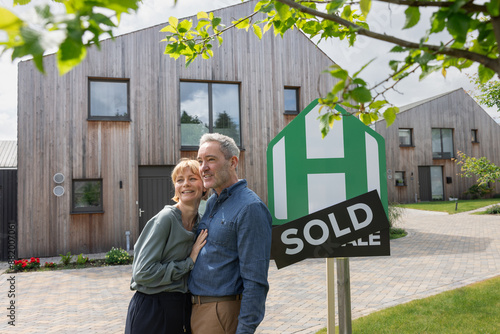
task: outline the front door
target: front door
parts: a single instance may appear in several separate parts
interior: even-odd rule
[[[444,200],[443,172],[442,171],[442,166],[418,166],[419,180],[419,185],[420,201]]]
[[[172,204],[176,203],[172,199],[175,193],[175,190],[171,178],[171,174],[174,166],[139,166],[139,227],[141,232],[147,222],[168,204]]]

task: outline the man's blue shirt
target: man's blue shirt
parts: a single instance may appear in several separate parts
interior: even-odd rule
[[[211,196],[207,202],[205,212],[197,230],[208,229],[207,242],[199,254],[189,279],[189,289],[193,295],[208,296],[222,296],[242,294],[242,298],[237,333],[254,333],[264,316],[266,295],[269,289],[268,276],[271,242],[271,232],[272,218],[267,207],[253,191],[247,188],[247,180],[242,180],[223,190],[219,196],[215,194]]]

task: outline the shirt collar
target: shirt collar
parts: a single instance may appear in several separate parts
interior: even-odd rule
[[[242,188],[248,187],[247,186],[247,181],[244,179],[240,179],[239,181],[232,185],[228,187],[223,190],[218,198],[220,199],[224,198],[229,197],[235,192]],[[214,194],[217,196],[217,193]]]

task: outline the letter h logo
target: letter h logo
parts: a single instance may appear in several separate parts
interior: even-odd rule
[[[273,220],[273,225],[279,225],[376,189],[387,212],[387,186],[385,178],[385,143],[383,137],[338,106],[336,109],[343,114],[341,121],[336,121],[327,136],[323,140],[319,127],[318,113],[320,106],[316,99],[307,107],[269,143],[267,151],[268,189],[268,201]]]

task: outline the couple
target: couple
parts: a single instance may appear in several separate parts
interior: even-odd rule
[[[168,205],[147,223],[135,245],[131,289],[137,290],[129,305],[125,333],[186,333],[205,334],[254,333],[264,316],[266,298],[269,287],[267,279],[271,242],[271,216],[268,209],[255,193],[247,188],[247,180],[238,180],[237,171],[240,151],[232,138],[215,133],[202,135],[197,160],[182,160],[173,170],[172,177],[175,187],[175,206]],[[208,199],[203,219],[198,214],[198,207],[203,194],[212,187],[214,194]]]

